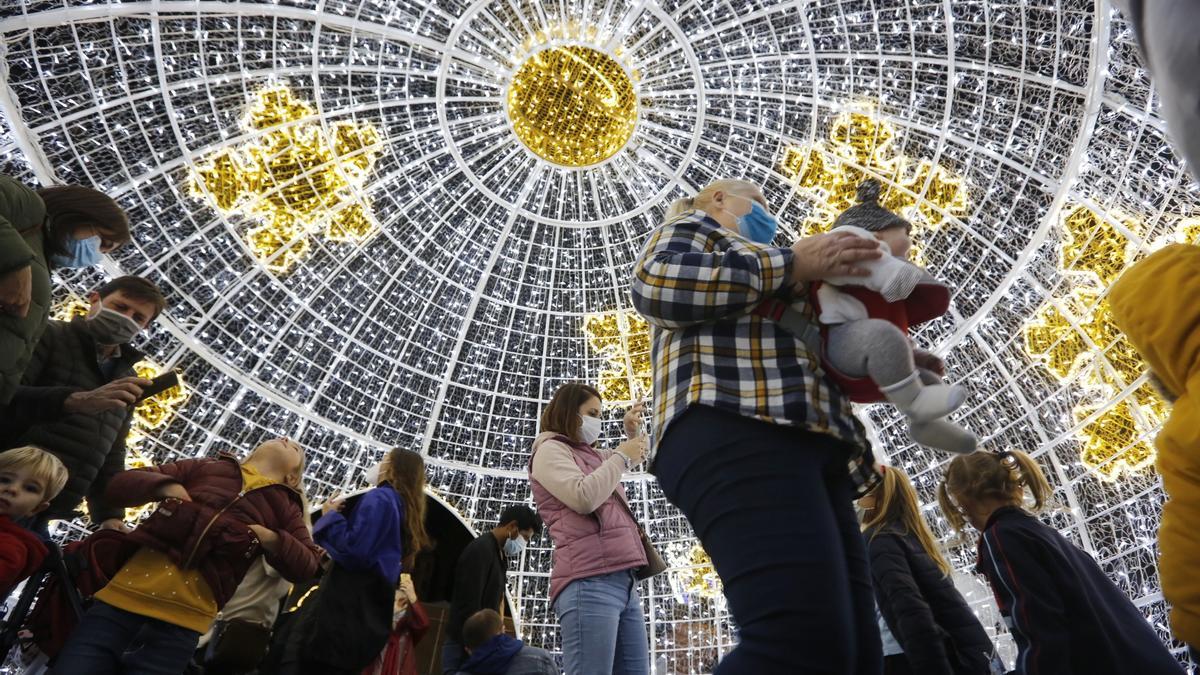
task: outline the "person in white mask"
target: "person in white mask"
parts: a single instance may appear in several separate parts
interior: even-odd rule
[[[624,416],[624,431],[629,438],[610,450],[597,445],[603,431],[601,395],[594,387],[580,383],[567,383],[557,390],[541,416],[540,432],[533,444],[529,472],[534,499],[555,543],[550,583],[550,601],[562,627],[562,647],[565,670],[572,675],[649,675],[648,641],[639,592],[639,571],[648,567],[648,553],[620,482],[624,474],[642,461],[647,446],[641,425],[642,405],[633,406]]]
[[[107,505],[102,497],[110,478],[125,469],[126,441],[136,401],[150,381],[137,376],[134,366],[144,355],[129,344],[167,307],[165,298],[155,284],[138,276],[123,276],[108,282],[89,295],[90,306],[86,316],[67,321],[51,321],[35,349],[25,374],[0,422],[0,449],[32,444],[50,451],[68,467],[69,483],[44,513],[44,520],[71,517],[85,497],[92,521],[105,528],[124,529],[124,509]]]
[[[514,504],[503,509],[499,515],[497,525],[481,534],[464,548],[456,561],[450,611],[446,624],[446,637],[442,649],[442,673],[456,673],[467,658],[463,645],[463,626],[469,618],[482,609],[492,609],[504,616],[508,615],[505,596],[507,569],[511,561],[519,560],[528,542],[540,532],[543,522],[534,510],[524,504]]]

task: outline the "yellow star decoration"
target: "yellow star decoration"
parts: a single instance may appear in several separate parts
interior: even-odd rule
[[[804,236],[828,230],[838,215],[857,202],[855,196],[858,185],[867,178],[880,178],[886,187],[879,204],[907,218],[913,225],[913,246],[909,257],[916,263],[921,264],[921,239],[926,232],[940,228],[949,217],[962,218],[969,213],[965,180],[951,171],[924,159],[914,159],[900,154],[893,144],[896,134],[895,125],[876,116],[872,106],[862,106],[857,110],[841,113],[831,123],[826,140],[807,146],[788,146],[779,171],[794,183],[800,192],[816,204],[815,212],[800,225],[798,235]]]
[[[311,234],[322,230],[326,238],[336,241],[362,241],[375,229],[366,211],[369,206],[355,196],[370,174],[381,150],[379,133],[370,123],[338,122],[324,130],[312,106],[296,98],[286,85],[271,85],[255,93],[252,104],[240,123],[245,132],[257,134],[256,140],[217,151],[191,170],[188,180],[189,194],[206,201],[224,215],[241,215],[263,223],[247,231],[245,239],[255,257],[273,273],[283,274],[308,254]]]
[[[1072,418],[1081,426],[1076,435],[1081,445],[1081,462],[1101,480],[1112,481],[1141,470],[1154,463],[1155,455],[1151,437],[1167,415],[1167,406],[1150,384],[1143,383],[1127,395],[1120,395],[1142,375],[1146,367],[1134,348],[1114,324],[1104,292],[1136,258],[1137,248],[1121,230],[1082,204],[1064,212],[1059,270],[1075,283],[1065,296],[1048,300],[1022,329],[1027,353],[1060,382],[1076,381],[1083,387],[1088,401],[1075,407]],[[1181,221],[1175,228],[1174,240],[1200,243],[1200,219]],[[1126,232],[1138,237],[1146,228],[1137,219],[1117,214],[1115,218]]]
[[[584,330],[590,349],[607,359],[608,367],[601,371],[598,384],[598,390],[605,401],[620,404],[629,404],[648,397],[652,389],[652,370],[650,356],[650,334],[648,324],[634,310],[624,309],[589,315],[584,319]]]
[[[690,603],[694,598],[713,599],[723,595],[723,584],[713,565],[709,556],[700,544],[696,543],[687,550],[672,557],[670,568],[670,578],[677,596],[685,603]]]

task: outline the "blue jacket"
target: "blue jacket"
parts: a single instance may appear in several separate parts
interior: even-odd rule
[[[1018,507],[1004,507],[992,513],[978,543],[977,571],[987,577],[1001,611],[1020,649],[1014,671],[1018,675],[1180,675],[1184,672],[1142,614],[1113,583],[1090,556],[1073,545],[1057,531]]]
[[[506,634],[500,634],[472,652],[470,658],[462,665],[459,675],[559,675],[560,671],[552,656],[544,650],[526,646],[520,641]]]
[[[313,531],[313,539],[322,546],[333,560],[347,569],[355,571],[372,570],[393,585],[399,582],[403,552],[402,536],[405,508],[401,495],[388,485],[384,484],[363,494],[350,508],[348,517],[332,511],[318,520]]]

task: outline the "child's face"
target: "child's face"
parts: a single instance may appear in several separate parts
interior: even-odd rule
[[[887,244],[893,256],[900,259],[906,259],[911,245],[911,238],[907,228],[901,227],[892,227],[875,233],[876,238]]]
[[[0,515],[7,515],[13,519],[24,518],[44,510],[50,503],[43,498],[47,487],[41,479],[36,478],[29,470],[17,467],[0,472]]]
[[[274,476],[293,486],[299,483],[300,471],[303,455],[303,449],[295,441],[282,437],[264,442],[254,450],[251,456],[257,463],[280,475]]]

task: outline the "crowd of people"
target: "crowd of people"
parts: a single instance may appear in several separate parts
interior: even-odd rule
[[[449,612],[435,627],[413,584],[417,555],[434,545],[426,528],[425,462],[420,452],[395,447],[365,478],[370,488],[349,498],[329,497],[313,523],[304,483],[306,450],[288,437],[221,454],[126,470],[126,443],[135,406],[154,386],[133,369],[142,356],[132,344],[167,307],[165,296],[147,278],[119,276],[88,293],[85,316],[50,321],[52,269],[91,267],[131,239],[128,216],[112,198],[84,186],[27,187],[0,175],[0,595],[9,596],[23,581],[38,603],[27,616],[13,616],[59,675],[222,673],[415,675],[418,645],[435,633],[442,675],[648,675],[650,646],[639,586],[666,568],[628,501],[621,480],[643,462],[709,553],[738,630],[738,643],[715,667],[720,675],[822,674],[1069,675],[1178,674],[1184,669],[1154,628],[1089,555],[1037,517],[1054,495],[1036,459],[1020,448],[979,449],[980,439],[950,417],[967,398],[937,355],[913,343],[908,330],[948,311],[950,288],[907,260],[911,224],[880,204],[882,185],[869,179],[829,232],[777,246],[777,221],[760,186],[744,180],[719,180],[672,204],[633,267],[632,304],[652,328],[652,445],[640,404],[625,412],[623,442],[601,444],[605,401],[586,383],[564,383],[546,404],[529,454],[528,477],[533,505],[511,504],[455,558]],[[1114,320],[1141,354],[1173,412],[1156,441],[1165,491],[1158,566],[1175,638],[1200,648],[1200,469],[1200,415],[1193,392],[1200,376],[1200,246],[1174,245],[1157,251],[1125,272],[1108,293]],[[956,531],[975,531],[974,569],[986,580],[1017,647],[1016,662],[1007,665],[961,593],[908,475],[880,462],[851,406],[885,401],[905,416],[913,441],[953,455],[941,470],[936,506]],[[1193,11],[1182,22],[1183,0],[1157,7],[1121,0],[1137,31],[1167,38],[1143,44],[1150,67],[1164,82],[1165,109],[1196,160],[1190,75]],[[561,661],[511,634],[507,571],[545,524],[554,547],[548,599],[561,627]],[[84,504],[94,531],[60,549],[50,538],[50,520],[78,517]],[[126,508],[153,505],[139,522],[126,523]]]
[[[545,524],[554,547],[548,599],[561,627],[561,668],[572,675],[648,674],[650,649],[639,585],[664,567],[626,497],[621,479],[644,461],[714,561],[740,641],[717,665],[717,673],[910,673],[983,674],[1007,672],[993,642],[952,582],[952,571],[905,473],[877,462],[851,402],[890,402],[907,418],[914,441],[951,453],[936,498],[949,523],[978,532],[976,570],[987,579],[1019,649],[1012,673],[1179,673],[1183,669],[1140,613],[1087,554],[1035,516],[1053,497],[1037,462],[1022,450],[978,451],[976,437],[949,417],[966,399],[937,356],[911,342],[908,329],[947,311],[949,288],[906,260],[911,225],[879,204],[881,184],[869,180],[830,232],[775,247],[776,221],[759,185],[724,179],[673,205],[634,267],[633,304],[652,327],[653,423],[658,442],[651,449],[640,403],[624,413],[625,440],[608,448],[601,441],[605,403],[596,387],[564,383],[544,408],[530,452],[528,475],[533,504],[511,504],[456,557],[449,611],[438,631],[440,670],[446,675],[537,675],[561,672],[555,657],[510,635],[507,571]],[[50,269],[91,265],[129,239],[128,219],[114,201],[91,189],[72,186],[35,191],[1,176],[0,334],[11,346],[0,355],[0,592],[7,593],[54,558],[47,523],[87,512],[97,531],[65,552],[88,563],[75,579],[46,582],[29,622],[55,673],[243,673],[407,675],[418,672],[416,649],[433,625],[411,578],[416,555],[432,545],[426,528],[425,465],[420,453],[396,447],[365,478],[374,487],[350,499],[329,498],[313,523],[304,487],[305,449],[286,437],[266,440],[240,458],[235,452],[125,471],[125,446],[134,407],[153,384],[133,369],[142,356],[131,344],[168,305],[156,285],[138,276],[116,277],[88,294],[86,316],[49,321]],[[1137,291],[1168,278],[1184,289],[1200,283],[1198,248],[1170,247],[1131,269],[1112,290],[1114,312],[1181,410],[1160,437],[1167,489],[1187,507],[1186,451],[1198,445],[1186,395],[1200,350],[1197,321],[1163,322],[1161,316],[1193,317],[1196,308],[1147,304]],[[1179,552],[1195,544],[1174,510],[1164,520],[1164,583],[1180,636],[1194,644],[1191,563]],[[82,615],[66,612],[66,583],[87,591]],[[155,507],[131,529],[125,509],[148,504]]]

